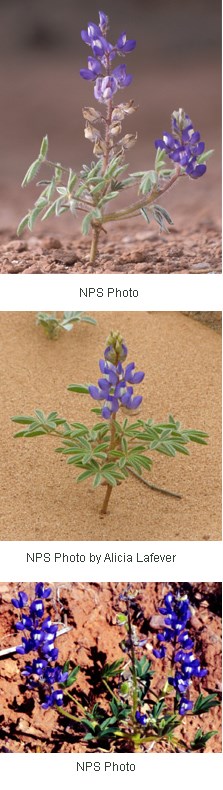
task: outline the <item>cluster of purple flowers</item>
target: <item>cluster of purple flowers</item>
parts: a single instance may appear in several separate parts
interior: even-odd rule
[[[136,45],[136,40],[127,40],[126,33],[122,33],[117,40],[116,44],[112,45],[107,39],[108,24],[109,24],[108,18],[104,12],[99,12],[99,25],[90,22],[86,31],[82,29],[81,34],[82,40],[92,49],[93,57],[88,57],[88,64],[87,68],[81,69],[80,74],[84,79],[95,81],[94,92],[95,97],[99,102],[106,103],[111,99],[118,89],[127,87],[132,82],[132,76],[127,74],[125,65],[121,64],[111,71],[111,64],[116,55],[123,56],[134,49]]]
[[[164,658],[167,650],[163,643],[171,643],[174,647],[173,661],[176,666],[176,670],[174,676],[167,677],[169,684],[173,686],[180,697],[179,714],[182,715],[193,709],[193,703],[186,695],[190,685],[192,677],[202,678],[207,675],[208,670],[201,668],[199,659],[197,659],[192,651],[194,647],[194,643],[186,629],[187,622],[191,619],[191,611],[187,596],[181,597],[170,592],[164,598],[164,606],[160,607],[159,611],[164,617],[164,622],[165,626],[162,633],[158,633],[157,638],[161,646],[153,650],[153,653],[156,658]]]
[[[113,414],[117,413],[120,407],[124,406],[129,409],[137,409],[142,401],[142,396],[134,396],[132,385],[140,383],[143,379],[145,374],[141,371],[135,372],[135,363],[133,362],[128,364],[124,370],[122,363],[126,358],[128,351],[124,343],[121,343],[119,352],[115,353],[113,345],[108,345],[104,352],[104,360],[99,360],[99,367],[103,377],[98,379],[98,387],[91,385],[89,387],[89,393],[93,399],[100,401],[106,401],[101,410],[101,414],[104,419],[110,419]]]
[[[32,652],[36,652],[37,656],[30,664],[26,664],[24,669],[21,674],[27,678],[27,684],[29,688],[37,688],[46,687],[49,693],[46,694],[42,707],[46,709],[55,704],[59,706],[63,705],[63,691],[60,689],[54,689],[54,684],[64,683],[68,676],[68,672],[64,672],[58,665],[54,664],[58,656],[58,650],[54,644],[58,629],[58,625],[52,623],[49,616],[44,617],[44,599],[49,599],[51,592],[51,588],[44,588],[44,584],[41,582],[36,584],[35,589],[35,599],[30,603],[28,614],[22,611],[21,619],[16,623],[15,627],[18,632],[22,631],[26,632],[26,636],[22,636],[22,644],[15,649],[17,653],[23,655]],[[20,591],[17,598],[12,598],[12,603],[16,609],[23,610],[26,609],[28,602],[28,596],[24,591]]]
[[[206,171],[206,165],[197,163],[197,159],[204,151],[205,147],[205,143],[200,140],[200,133],[195,131],[191,120],[188,115],[181,110],[172,114],[172,134],[165,132],[163,134],[163,138],[155,140],[155,148],[160,148],[165,150],[171,160],[185,169],[186,174],[195,179],[202,176]]]

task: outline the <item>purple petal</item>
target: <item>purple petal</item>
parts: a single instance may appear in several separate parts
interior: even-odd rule
[[[187,167],[186,170],[187,173],[190,177],[195,179],[202,176],[206,171],[206,169],[207,169],[205,164],[198,164],[190,170],[189,171],[190,166]]]
[[[90,385],[88,389],[89,393],[93,399],[97,400],[101,400],[104,399],[104,395],[103,394],[96,386],[92,385]]]
[[[87,31],[83,30],[81,32],[81,37],[84,42],[89,45],[91,45],[91,39],[88,34]]]
[[[80,70],[80,76],[86,80],[94,80],[96,75],[94,73],[92,70],[85,68]]]
[[[142,401],[142,396],[136,396],[131,399],[131,404],[130,408],[135,409],[137,409],[141,403]]]
[[[166,151],[166,145],[162,139],[156,139],[154,142],[156,149],[161,148],[161,149],[165,149]]]

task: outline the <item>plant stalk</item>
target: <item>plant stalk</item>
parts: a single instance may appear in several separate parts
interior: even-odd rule
[[[90,264],[95,264],[98,248],[98,244],[100,232],[100,225],[93,225],[92,228],[92,240],[90,254]]]
[[[145,196],[138,201],[125,208],[111,214],[108,214],[103,217],[103,223],[113,221],[120,220],[128,217],[132,218],[131,217],[134,212],[139,210],[144,207],[149,205],[154,202],[157,198],[161,197],[176,181],[180,175],[180,168],[177,169],[172,177],[168,182],[162,189],[158,190],[156,188],[152,190],[147,198]]]
[[[182,495],[169,491],[171,490],[161,488],[157,486],[154,484],[150,483],[138,473],[134,470],[129,467],[127,467],[128,471],[134,476],[151,489],[164,494],[167,495],[171,496],[175,498],[182,499]]]
[[[106,491],[103,504],[100,513],[101,515],[105,515],[107,512],[107,510],[113,486],[109,484],[107,484],[106,489]],[[115,438],[115,427],[114,423],[115,419],[115,413],[113,413],[111,419],[111,432],[110,443],[108,451],[108,461],[109,459],[109,455],[110,451],[114,448]]]

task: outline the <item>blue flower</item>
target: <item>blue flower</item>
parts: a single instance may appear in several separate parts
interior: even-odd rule
[[[136,711],[135,718],[136,722],[142,726],[146,726],[147,722],[148,722],[148,718],[146,714],[141,713],[140,711]]]
[[[172,161],[184,168],[186,174],[195,179],[202,176],[206,171],[206,165],[202,163],[197,162],[197,158],[204,152],[205,147],[205,143],[200,140],[200,132],[195,132],[190,117],[182,110],[172,113],[172,134],[167,132],[163,132],[163,139],[155,139],[155,147],[163,149]]]
[[[127,40],[126,33],[122,33],[119,37],[115,45],[113,45],[107,40],[108,18],[106,13],[99,11],[99,25],[90,22],[86,30],[81,30],[81,38],[92,49],[93,57],[88,58],[88,68],[80,69],[80,76],[87,80],[95,80],[94,93],[96,100],[102,103],[108,103],[113,97],[118,89],[128,87],[132,80],[132,76],[126,73],[126,66],[122,64],[118,66],[111,72],[111,64],[116,55],[124,55],[133,50],[136,45],[136,41],[131,39]]]
[[[35,594],[37,598],[43,598],[45,599],[50,597],[52,591],[51,588],[44,588],[44,584],[42,583],[37,583],[35,587]]]
[[[180,702],[179,709],[179,714],[182,716],[186,714],[187,712],[192,710],[193,708],[193,702],[186,698],[187,697],[182,697]]]
[[[145,374],[141,371],[135,372],[135,362],[129,363],[124,370],[122,363],[126,357],[128,352],[127,347],[120,341],[116,349],[116,337],[113,344],[106,347],[104,354],[104,360],[99,360],[99,367],[103,377],[98,379],[98,387],[94,385],[90,385],[88,389],[90,395],[94,400],[101,401],[105,401],[102,407],[101,414],[104,419],[110,419],[113,414],[116,414],[120,407],[123,406],[131,410],[136,410],[142,402],[142,395],[134,395],[133,386],[128,386],[129,383],[134,384],[141,383]]]
[[[24,608],[28,600],[28,597],[26,593],[22,591],[21,590],[18,594],[18,598],[13,598],[12,597],[11,602],[15,608],[21,609]]]
[[[61,690],[54,690],[51,695],[46,695],[45,700],[42,706],[43,709],[47,709],[52,706],[55,705],[59,706],[59,707],[63,705],[63,691]]]

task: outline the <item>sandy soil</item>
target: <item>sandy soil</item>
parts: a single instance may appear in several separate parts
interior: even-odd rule
[[[168,126],[171,110],[182,105],[199,125],[207,147],[215,150],[214,156],[209,160],[207,174],[196,181],[190,179],[177,185],[162,200],[174,222],[172,232],[161,236],[154,223],[148,227],[143,219],[108,226],[108,236],[102,235],[96,272],[151,273],[205,273],[221,271],[221,241],[220,237],[221,219],[221,181],[219,163],[221,140],[219,109],[220,104],[219,69],[218,59],[193,61],[188,55],[180,69],[168,61],[157,63],[151,74],[139,63],[134,74],[134,83],[126,98],[134,97],[140,109],[125,123],[125,131],[138,132],[137,145],[127,153],[131,172],[153,167],[154,155],[154,140]],[[16,226],[37,197],[37,187],[31,184],[27,190],[21,190],[20,185],[27,168],[38,152],[41,138],[48,130],[51,158],[79,169],[83,162],[89,163],[92,157],[90,144],[83,138],[83,121],[81,107],[85,104],[92,104],[92,88],[80,81],[79,75],[80,61],[69,58],[59,60],[32,57],[31,61],[28,57],[10,59],[4,66],[8,79],[2,81],[2,120],[3,154],[1,168],[1,191],[4,196],[0,225],[0,273],[87,273],[93,271],[89,264],[89,238],[83,240],[80,236],[80,221],[66,214],[58,219],[50,219],[45,226],[38,222],[32,235],[25,233],[22,241],[16,240]],[[205,84],[205,96],[201,97],[200,84]],[[126,197],[122,196],[121,205],[126,205]]]
[[[53,584],[53,602],[46,607],[55,621],[65,615],[73,630],[58,639],[60,665],[69,659],[87,671],[87,679],[80,673],[74,690],[82,704],[92,705],[99,699],[106,709],[106,696],[100,682],[100,666],[124,656],[118,644],[123,637],[123,630],[116,625],[116,615],[120,608],[118,597],[124,587],[123,583],[85,584],[81,583]],[[1,748],[14,752],[70,752],[93,751],[79,737],[71,726],[64,726],[64,719],[53,710],[42,711],[36,694],[24,689],[20,674],[24,664],[24,657],[14,657],[1,658],[0,667],[1,688],[0,695]],[[193,583],[189,585],[182,585],[182,589],[188,592],[194,609],[190,629],[191,636],[195,641],[196,654],[204,667],[208,667],[208,674],[200,684],[194,679],[191,697],[194,701],[198,693],[217,693],[220,702],[221,682],[221,584]],[[166,591],[176,586],[159,583],[140,583],[137,587],[139,593],[137,598],[142,614],[138,627],[143,635],[148,635],[148,641],[144,651],[147,657],[151,658],[155,675],[152,681],[152,688],[157,692],[163,683],[165,667],[151,655],[156,642],[156,633],[151,624],[151,616],[156,612]],[[21,642],[18,636],[14,636],[15,609],[11,606],[11,596],[17,594],[18,589],[24,589],[32,596],[33,584],[0,584],[0,640],[1,648],[12,646]],[[200,717],[192,717],[188,714],[182,723],[181,734],[188,741],[198,728],[218,730],[218,734],[208,742],[206,752],[221,752],[221,716],[219,706]],[[165,745],[157,745],[154,751],[167,751]],[[56,591],[59,596],[61,604],[56,603]],[[126,746],[119,749],[126,752]]]
[[[2,540],[48,539],[79,540],[151,540],[219,540],[221,536],[221,336],[207,326],[177,312],[123,313],[96,313],[97,326],[78,324],[69,335],[65,334],[56,342],[50,342],[36,325],[33,313],[4,313],[0,314],[1,394],[0,414],[1,436],[1,511],[0,520]],[[210,435],[208,446],[191,445],[191,456],[170,459],[154,453],[154,467],[147,479],[156,484],[182,494],[182,500],[173,499],[149,490],[142,484],[131,477],[112,493],[108,515],[102,519],[99,515],[102,498],[102,489],[93,491],[88,481],[75,487],[75,470],[68,467],[64,458],[53,452],[59,443],[53,438],[13,439],[14,425],[9,421],[12,415],[31,412],[38,406],[48,413],[54,408],[69,420],[77,419],[93,425],[93,415],[89,414],[89,398],[66,392],[66,386],[73,382],[96,382],[98,378],[98,360],[101,356],[105,340],[111,328],[118,328],[125,338],[129,349],[129,360],[134,359],[139,369],[146,370],[146,375],[141,390],[143,397],[141,417],[163,420],[170,412],[186,426],[205,430]]]

